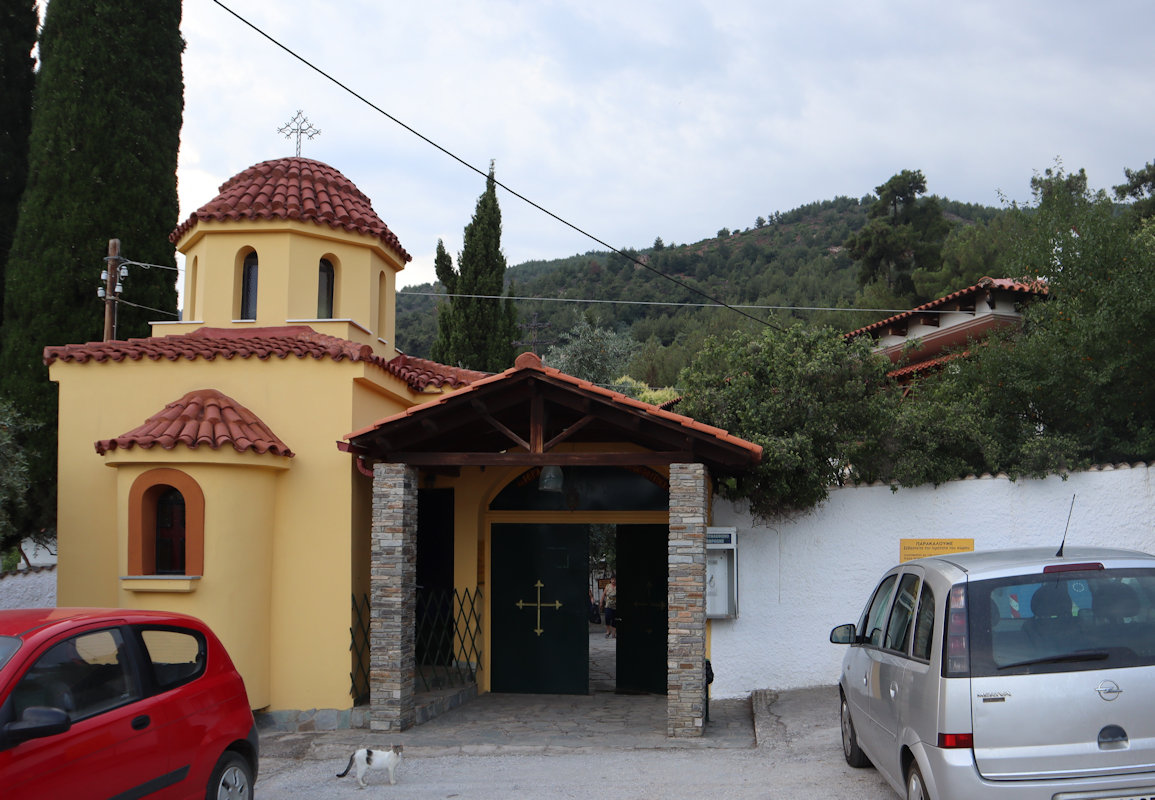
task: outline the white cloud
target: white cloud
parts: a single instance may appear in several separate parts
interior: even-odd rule
[[[225,4],[373,103],[484,172],[494,157],[499,181],[614,246],[646,246],[657,236],[676,243],[706,238],[722,227],[749,226],[756,216],[843,194],[860,197],[901,169],[923,169],[930,191],[956,200],[995,204],[998,190],[1024,200],[1031,175],[1061,156],[1068,168],[1086,167],[1094,187],[1109,187],[1154,157],[1149,140],[1155,116],[1146,34],[1155,18],[1155,7],[1143,2],[973,2],[948,6],[901,0],[759,3],[752,0],[607,0],[400,2],[288,0],[223,0]],[[455,256],[484,179],[335,86],[209,1],[184,6],[186,107],[180,173],[182,218],[215,195],[219,183],[256,162],[295,152],[276,130],[300,108],[323,134],[302,144],[303,155],[328,162],[354,181],[414,257],[401,284],[432,280],[432,256],[439,236]],[[509,261],[561,257],[601,247],[503,192],[503,244]]]

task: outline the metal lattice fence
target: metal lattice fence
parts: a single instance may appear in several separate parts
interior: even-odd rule
[[[370,660],[370,607],[368,595],[363,595],[359,599],[355,594],[352,598],[353,625],[350,629],[351,639],[350,649],[352,653],[351,692],[355,705],[367,705],[370,697],[369,672]]]
[[[480,666],[482,642],[482,600],[481,589],[418,591],[416,601],[416,626],[415,637],[418,691],[428,691],[466,686],[476,681],[476,673]],[[352,597],[351,651],[352,655],[351,692],[355,705],[365,705],[369,703],[370,625],[370,606],[368,596]]]
[[[456,589],[436,591],[419,590],[417,594],[416,621],[416,656],[418,679],[418,691],[428,691],[465,686],[476,682],[476,672],[480,666],[482,641],[482,598],[480,589],[467,589],[460,592]]]

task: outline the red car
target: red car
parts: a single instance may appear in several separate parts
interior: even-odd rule
[[[30,798],[207,798],[213,800],[252,798],[258,766],[258,737],[243,681],[219,640],[203,622],[185,615],[122,609],[53,608],[25,610],[0,610],[0,794],[7,800]]]

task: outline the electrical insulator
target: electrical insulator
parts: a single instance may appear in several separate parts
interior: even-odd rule
[[[122,284],[118,281],[115,286],[114,293],[119,296],[123,292],[123,288]]]
[[[104,287],[100,286],[97,290],[97,294],[98,298],[103,299],[106,297],[106,291]]]
[[[128,274],[128,269],[126,265],[121,265],[119,269],[119,275],[121,279],[127,278]]]
[[[101,272],[100,279],[103,282],[107,282],[109,275],[108,270],[106,269]]]

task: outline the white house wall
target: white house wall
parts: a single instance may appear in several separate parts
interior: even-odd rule
[[[973,539],[975,550],[1041,545],[1059,547],[1074,494],[1068,544],[1110,546],[1155,552],[1155,466],[1140,465],[1107,467],[1060,478],[1010,480],[1005,477],[970,478],[935,487],[893,490],[881,485],[836,489],[817,511],[792,521],[755,525],[743,506],[715,499],[712,525],[737,527],[739,616],[734,620],[711,619],[710,658],[715,677],[710,696],[718,698],[746,697],[754,689],[785,689],[835,684],[845,647],[828,643],[829,631],[839,623],[856,622],[880,575],[900,560],[900,539]]]

